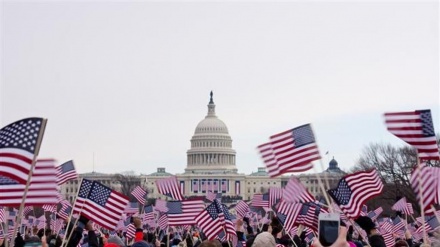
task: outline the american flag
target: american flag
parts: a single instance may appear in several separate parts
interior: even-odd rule
[[[181,193],[179,184],[178,183],[176,175],[171,177],[162,179],[156,181],[156,183],[159,193],[167,196],[171,197],[176,200],[183,200],[183,197]]]
[[[277,213],[277,217],[280,221],[280,222],[284,227],[284,229],[288,232],[292,229],[300,211],[302,207],[302,204],[298,203],[289,203],[282,201],[281,201],[278,208]]]
[[[393,232],[398,232],[398,231],[403,229],[407,225],[406,221],[401,218],[397,216],[393,220]]]
[[[216,193],[209,191],[208,191],[206,195],[206,199],[212,202],[213,201],[216,199],[220,199],[221,201],[221,198],[222,194],[220,193]]]
[[[367,216],[368,214],[368,209],[367,205],[363,204],[365,205],[362,205],[360,215],[363,216]]]
[[[57,170],[57,184],[60,185],[61,185],[70,180],[78,178],[78,175],[75,169],[74,164],[72,160],[70,160],[61,165],[56,168]]]
[[[304,186],[297,178],[293,177],[291,177],[288,182],[284,189],[283,194],[283,200],[289,202],[311,202],[315,201],[315,199],[313,195],[309,193],[307,189]]]
[[[135,228],[134,224],[130,223],[132,224],[129,224],[126,228],[126,237],[129,239],[134,238],[136,232],[136,228]]]
[[[44,204],[42,207],[45,212],[47,212],[56,213],[57,207],[57,205],[55,204]]]
[[[420,160],[440,160],[439,148],[437,142],[430,110],[418,110],[411,112],[401,112],[385,113],[385,121],[387,128],[391,133],[416,148]]]
[[[408,211],[407,209],[407,214],[410,215],[414,214],[414,212],[413,207],[411,203],[407,203],[407,207]]]
[[[230,181],[223,179],[221,182],[221,190],[224,194],[225,193],[228,191],[228,182]]]
[[[297,223],[308,227],[316,231],[317,231],[318,225],[318,218],[320,213],[326,213],[328,212],[324,208],[317,204],[313,203],[306,203],[308,204],[303,204],[300,212],[297,219]]]
[[[239,201],[236,206],[235,209],[238,217],[243,218],[250,210],[249,205],[245,202],[243,201]]]
[[[283,194],[283,190],[282,188],[272,187],[269,190],[269,206],[272,207],[274,205],[282,198]]]
[[[440,224],[436,216],[430,216],[425,220],[424,224],[423,224],[415,231],[418,232],[423,232],[424,227],[428,233],[435,230],[440,227]]]
[[[269,194],[254,194],[251,203],[253,207],[269,207]]]
[[[367,216],[373,220],[374,221],[376,220],[383,211],[383,208],[381,207],[379,207],[373,211],[370,211]]]
[[[195,179],[197,180],[193,180],[192,185],[192,190],[194,193],[198,193],[199,189],[199,180]]]
[[[25,205],[29,206],[34,205],[55,204],[58,202],[57,197],[57,188],[56,179],[55,160],[51,159],[46,159],[42,160],[37,160],[33,172],[25,201]],[[0,205],[9,206],[17,206],[21,204],[24,191],[26,186],[17,182],[18,181],[0,175]]]
[[[269,158],[268,163],[266,163],[266,156],[271,156],[269,150],[265,150],[269,146],[262,145],[258,147],[268,168],[270,177],[277,176],[289,172],[303,172],[309,170],[313,167],[312,161],[317,160],[321,158],[319,152],[318,146],[316,144],[314,135],[310,124],[307,124],[288,130],[270,137],[270,147],[276,164]]]
[[[128,198],[120,193],[116,192],[96,181],[91,181],[83,178],[75,204],[73,208],[74,212],[80,213],[100,225],[108,229],[112,230],[117,226],[119,219],[121,219],[123,212],[128,203]]]
[[[201,184],[200,188],[201,186],[201,191],[204,192],[208,191],[207,190],[207,181],[204,179],[201,180]]]
[[[146,200],[145,198],[146,194],[147,194],[145,190],[139,186],[137,186],[131,193],[138,201],[140,204],[145,205]]]
[[[400,211],[406,214],[410,214],[408,213],[409,209],[407,208],[407,204],[408,205],[405,197],[403,197],[397,201],[391,208],[391,209],[396,211]]]
[[[154,209],[152,205],[149,205],[144,207],[144,217],[143,219],[144,221],[153,220],[155,219]]]
[[[224,217],[224,228],[226,232],[227,239],[229,240],[233,240],[235,235],[236,236],[237,236],[234,223],[232,222],[233,218],[228,209],[226,205],[222,204],[221,205]]]
[[[393,231],[394,226],[393,226],[392,222],[388,221],[390,220],[387,220],[383,221],[380,225],[381,234],[382,233],[387,232],[392,233]]]
[[[282,173],[279,167],[273,151],[271,143],[269,142],[270,143],[265,143],[257,147],[261,157],[267,168],[268,173],[270,177],[275,177],[281,175]]]
[[[166,214],[162,214],[158,219],[157,223],[159,227],[161,230],[165,230],[168,226],[168,218]]]
[[[156,199],[155,204],[155,210],[161,212],[167,212],[168,210],[167,206],[167,202],[163,200],[159,199]]]
[[[58,213],[58,217],[63,218],[61,219],[67,220],[72,210],[72,207],[68,201],[65,201],[68,203],[62,203],[61,202],[62,206],[59,212]]]
[[[385,245],[387,247],[394,247],[395,245],[395,239],[392,233],[383,233],[382,235],[384,239]]]
[[[29,174],[32,168],[32,163],[34,156],[38,154],[37,145],[39,135],[41,135],[41,140],[45,131],[46,120],[42,118],[26,118],[10,124],[0,129],[0,176],[4,176],[16,181],[17,184],[25,185],[29,176]]]
[[[360,172],[347,175],[342,178],[339,182],[337,187],[328,191],[330,195],[335,201],[339,206],[342,211],[350,218],[356,218],[360,215],[361,207],[368,199],[381,193],[383,189],[383,184],[375,169],[370,171]]]
[[[125,208],[124,211],[124,213],[129,214],[135,214],[139,213],[139,206],[138,202],[128,202],[128,203]]]
[[[0,207],[0,223],[5,222],[5,217],[6,219],[5,215],[5,211],[4,207]]]
[[[201,228],[206,236],[209,240],[215,239],[220,232],[222,231],[224,218],[223,211],[221,210],[221,206],[216,199],[214,202],[213,202],[196,216],[195,220],[200,228]]]
[[[219,190],[219,183],[218,179],[214,179],[212,182],[212,186],[211,191],[214,192],[218,192]]]
[[[23,216],[27,216],[31,211],[32,213],[33,207],[34,206],[25,206],[23,210]]]
[[[410,180],[411,186],[415,193],[418,202],[421,203],[425,211],[429,209],[432,204],[436,201],[438,191],[438,187],[436,186],[438,178],[434,177],[435,173],[433,169],[435,167],[427,167],[422,163],[416,167],[411,176]]]
[[[188,224],[191,225],[196,223],[194,219],[204,208],[204,202],[201,200],[185,200],[183,201],[171,201],[167,202],[167,206],[168,210],[167,214],[168,216],[168,226],[175,226]]]

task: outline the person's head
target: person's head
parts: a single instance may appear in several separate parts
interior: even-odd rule
[[[113,235],[115,236],[109,236],[109,238],[107,240],[107,244],[113,244],[120,247],[124,247],[125,245],[121,238],[117,237],[119,236]]]
[[[41,230],[38,230],[37,236],[41,239],[44,234],[44,229],[39,229]]]
[[[205,240],[198,246],[201,247],[222,247],[222,244],[217,240]]]
[[[275,239],[271,233],[267,232],[262,232],[256,236],[254,241],[252,245],[252,247],[274,247],[276,246],[276,242]]]
[[[147,242],[143,241],[139,241],[134,243],[130,246],[133,247],[151,247]]]
[[[395,243],[395,247],[409,247],[408,243],[404,240],[400,239],[401,240],[397,240]]]

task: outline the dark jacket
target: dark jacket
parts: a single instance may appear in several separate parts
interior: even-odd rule
[[[384,240],[384,238],[380,235],[370,235],[368,238],[368,240],[370,244],[371,247],[386,247]]]

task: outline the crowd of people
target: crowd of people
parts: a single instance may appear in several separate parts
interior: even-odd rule
[[[18,247],[114,247],[223,247],[318,247],[324,247],[320,242],[318,237],[307,238],[307,233],[300,228],[293,234],[287,234],[278,218],[274,217],[260,228],[254,228],[247,217],[235,220],[235,228],[237,237],[234,241],[208,240],[202,231],[193,227],[185,228],[173,228],[167,233],[158,229],[146,228],[139,217],[132,217],[132,222],[136,230],[133,238],[128,239],[125,232],[101,232],[101,229],[97,230],[91,220],[82,216],[78,219],[66,225],[64,234],[54,233],[50,228],[40,229],[35,227],[27,230],[25,235],[18,232],[14,240],[8,244]],[[346,226],[342,221],[336,241],[330,247],[361,247],[365,246],[378,247],[388,247],[375,222],[367,216],[359,216],[355,221],[366,233],[368,237],[364,238],[354,230],[353,226]],[[395,241],[394,247],[422,247],[427,246],[440,247],[440,229],[436,229],[429,234],[429,241],[415,240],[407,229],[403,236],[394,235]],[[0,247],[6,247],[6,239],[0,239]]]

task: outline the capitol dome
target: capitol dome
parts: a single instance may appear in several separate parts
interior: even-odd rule
[[[208,112],[204,119],[200,121],[196,127],[194,134],[191,140],[191,149],[187,151],[187,168],[185,169],[185,173],[201,173],[205,174],[228,173],[238,173],[235,164],[235,156],[236,152],[232,148],[232,140],[229,134],[226,124],[216,116],[215,109],[215,105],[213,99],[213,94],[211,91],[208,107]]]

